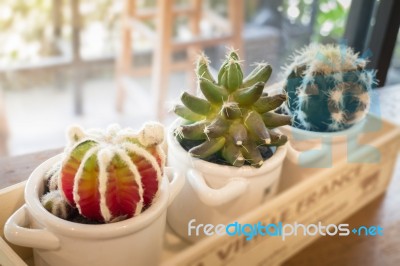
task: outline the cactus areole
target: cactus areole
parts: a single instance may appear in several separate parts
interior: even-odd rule
[[[158,195],[165,157],[163,152],[159,145],[163,140],[163,127],[159,124],[146,124],[143,129],[137,133],[129,129],[122,130],[117,126],[110,126],[107,131],[100,131],[94,130],[86,132],[78,127],[73,127],[68,131],[70,144],[66,149],[58,181],[58,188],[68,204],[77,208],[80,214],[87,218],[108,223],[114,219],[127,218],[137,215],[152,204]]]
[[[181,96],[181,103],[175,106],[173,111],[185,121],[174,131],[178,141],[197,141],[198,145],[191,147],[188,151],[192,156],[206,160],[212,155],[219,154],[228,164],[239,167],[246,163],[259,168],[265,161],[260,151],[261,146],[279,146],[286,143],[287,137],[272,130],[276,127],[291,124],[291,117],[274,113],[273,110],[280,106],[287,99],[284,94],[270,96],[262,91],[271,74],[272,70],[271,66],[265,63],[259,63],[248,76],[244,78],[240,64],[240,60],[236,51],[229,51],[216,79],[210,73],[208,60],[204,55],[200,55],[197,64],[196,73],[198,78],[199,86],[204,97],[198,97],[185,92]]]
[[[367,60],[358,56],[352,49],[343,45],[326,45],[313,44],[297,52],[292,58],[291,64],[286,67],[286,81],[284,86],[284,90],[288,96],[288,100],[284,105],[285,112],[293,116],[293,126],[301,129],[320,132],[338,131],[346,129],[363,119],[368,111],[370,103],[370,99],[369,92],[376,83],[375,78],[375,71],[365,69]]]

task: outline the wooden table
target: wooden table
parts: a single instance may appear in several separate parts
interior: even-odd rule
[[[348,223],[351,227],[379,225],[384,228],[384,236],[376,237],[355,237],[351,235],[347,237],[323,237],[301,251],[284,264],[284,266],[290,266],[294,265],[299,266],[324,265],[375,266],[375,265],[384,266],[400,265],[400,159],[399,157],[392,181],[388,189],[387,193],[379,197],[365,207],[343,222]],[[22,181],[27,179],[29,175],[35,167],[46,159],[62,151],[62,149],[55,149],[32,154],[8,158],[0,159],[0,189]],[[397,111],[389,113],[382,108],[382,112],[383,116],[394,118],[396,122],[400,116],[400,112]],[[389,100],[395,101],[396,98],[389,94],[381,94]],[[394,106],[399,106],[397,100]],[[398,91],[397,98],[400,94],[399,87]],[[397,114],[399,117],[392,117]]]
[[[400,265],[400,160],[399,158],[392,182],[386,194],[381,196],[362,209],[344,222],[349,224],[353,227],[364,225],[368,226],[373,225],[379,225],[384,228],[384,237],[360,237],[351,235],[347,237],[329,237],[321,238],[285,263],[284,266],[335,265],[361,265],[365,266],[374,265],[384,266]],[[0,159],[0,189],[25,180],[36,166],[48,158],[59,153],[62,149],[55,149],[32,154],[15,157],[8,159]]]
[[[4,188],[23,181],[27,179],[32,171],[42,162],[62,151],[61,147],[60,149],[56,149],[39,152],[26,155],[11,157],[0,158],[0,189]]]

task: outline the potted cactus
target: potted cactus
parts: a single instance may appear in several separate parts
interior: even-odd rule
[[[26,185],[25,196],[26,204],[10,217],[5,227],[5,235],[8,240],[15,244],[34,248],[35,265],[131,265],[132,261],[141,265],[157,265],[160,259],[167,207],[183,184],[176,173],[171,184],[164,174],[172,175],[172,169],[164,167],[165,157],[160,145],[163,140],[163,127],[156,123],[148,123],[138,132],[113,126],[109,127],[107,131],[95,130],[84,131],[79,127],[72,127],[68,133],[69,143],[63,153],[46,161],[33,172]],[[152,249],[152,255],[148,256],[148,249]]]
[[[196,241],[203,236],[188,236],[188,222],[192,219],[196,219],[198,223],[224,223],[235,218],[260,204],[276,192],[282,164],[286,151],[285,145],[287,137],[274,128],[285,125],[291,124],[291,117],[271,112],[287,100],[284,94],[270,96],[262,91],[271,74],[271,66],[265,63],[258,64],[250,74],[244,78],[239,57],[235,51],[229,51],[216,79],[210,73],[208,60],[203,54],[198,58],[196,72],[203,97],[195,96],[185,92],[181,96],[181,104],[176,105],[173,110],[179,117],[171,126],[168,135],[168,164],[187,177],[186,185],[178,196],[178,200],[169,208],[168,221],[174,231],[189,241]]]
[[[369,93],[375,83],[375,72],[371,70],[365,70],[367,60],[358,56],[350,47],[335,45],[323,45],[313,44],[300,51],[292,57],[292,62],[286,69],[286,82],[284,89],[288,96],[288,102],[284,104],[285,111],[292,115],[294,120],[293,127],[309,131],[324,132],[332,132],[341,131],[349,128],[363,119],[368,111],[370,101],[370,97]]]
[[[283,90],[288,96],[288,101],[282,105],[283,112],[293,117],[293,123],[291,127],[286,126],[281,130],[291,137],[288,153],[289,159],[296,165],[311,167],[331,167],[333,162],[332,151],[336,149],[341,153],[346,148],[348,155],[356,145],[356,138],[363,128],[370,103],[370,92],[375,83],[375,71],[366,69],[367,59],[361,57],[350,48],[344,45],[331,45],[311,44],[294,54],[290,63],[286,68]],[[322,142],[321,148],[313,149]],[[302,140],[302,145],[295,140]]]

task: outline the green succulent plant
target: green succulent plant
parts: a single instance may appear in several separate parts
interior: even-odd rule
[[[210,72],[208,59],[204,55],[200,55],[197,62],[196,72],[200,89],[204,97],[198,97],[185,92],[181,96],[181,104],[176,105],[173,110],[179,116],[185,120],[175,131],[178,141],[187,140],[196,140],[201,143],[187,150],[192,156],[207,160],[211,155],[219,154],[228,164],[239,167],[246,163],[259,168],[265,161],[260,151],[260,146],[280,146],[286,143],[287,137],[273,130],[276,127],[291,124],[291,116],[282,115],[271,112],[281,105],[287,99],[285,94],[270,96],[262,91],[271,74],[272,70],[271,66],[265,63],[258,63],[248,76],[244,78],[239,57],[235,51],[229,51],[218,73],[216,80]]]

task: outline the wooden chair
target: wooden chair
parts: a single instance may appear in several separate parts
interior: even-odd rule
[[[117,81],[117,110],[122,112],[126,91],[126,87],[123,81],[124,77],[152,74],[152,95],[157,111],[156,115],[159,120],[163,120],[166,109],[164,103],[166,99],[169,78],[171,71],[182,70],[188,70],[190,75],[194,75],[193,68],[193,61],[198,52],[205,47],[221,44],[226,44],[234,47],[241,52],[243,51],[242,28],[244,17],[243,0],[227,0],[228,16],[228,20],[209,9],[203,13],[203,0],[190,0],[190,5],[186,6],[174,6],[174,0],[157,0],[157,4],[156,8],[146,9],[136,9],[136,0],[125,0],[125,6],[122,18],[122,48],[117,61],[116,75]],[[139,31],[143,35],[152,40],[154,44],[152,68],[146,68],[136,69],[132,66],[132,62],[133,53],[131,49],[133,40],[131,35],[133,30]],[[189,26],[193,37],[186,41],[179,40],[172,39],[174,21],[179,16],[187,16],[190,24]],[[201,36],[200,25],[202,18],[204,18],[211,23],[222,30],[224,34],[208,37]],[[187,51],[187,60],[179,62],[173,62],[171,57],[174,51]],[[154,31],[143,22],[150,19],[155,20],[156,30]]]

